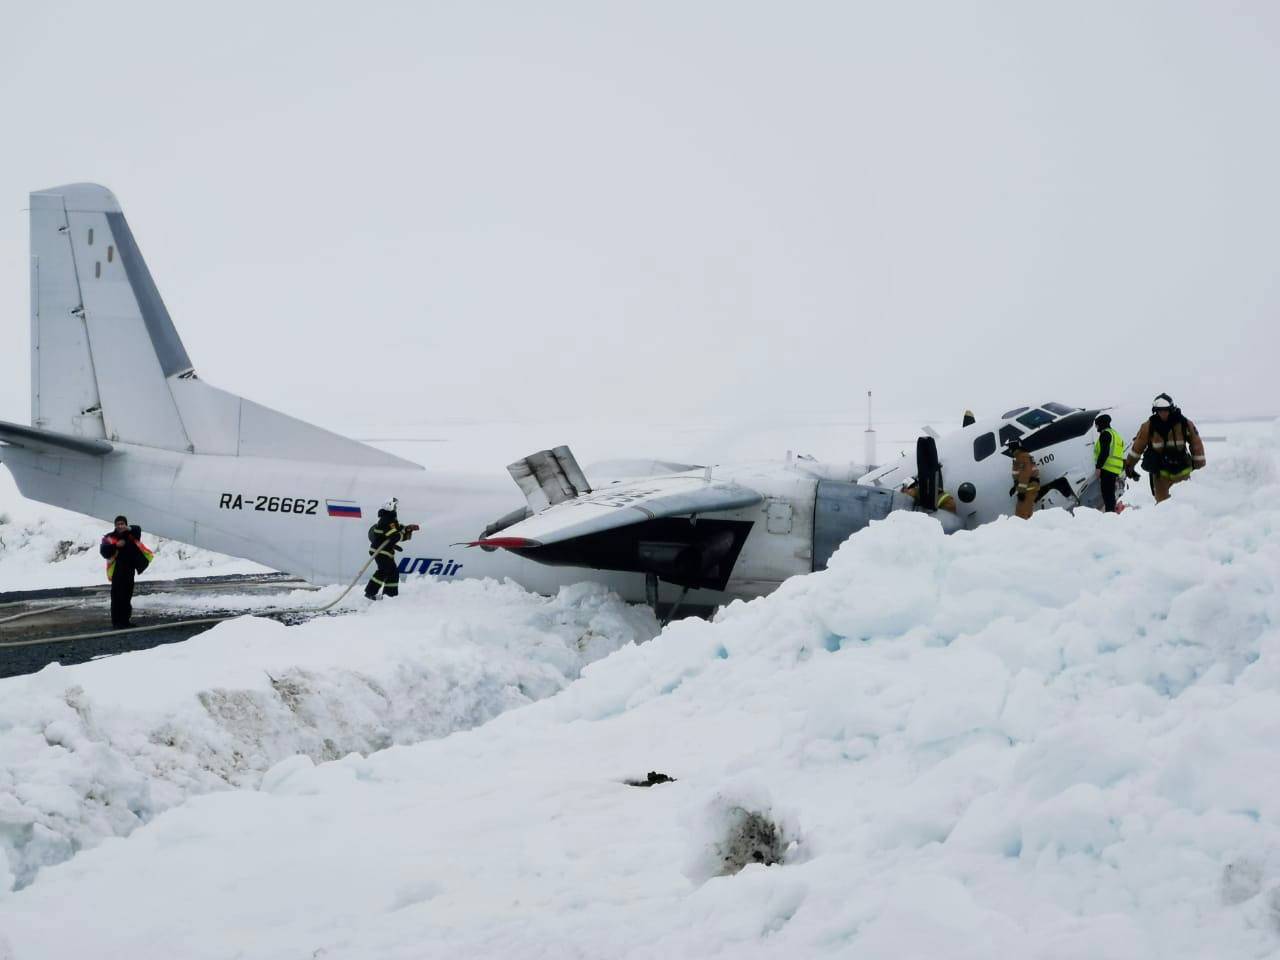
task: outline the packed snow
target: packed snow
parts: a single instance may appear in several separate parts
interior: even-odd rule
[[[555,598],[534,597],[513,584],[473,581],[447,585],[424,580],[409,582],[397,602],[349,601],[361,611],[287,627],[275,621],[245,618],[225,623],[186,642],[71,667],[53,665],[34,675],[0,682],[0,891],[28,884],[42,866],[59,862],[109,836],[122,836],[195,793],[257,786],[264,772],[281,759],[304,755],[320,762],[447,734],[485,722],[502,711],[557,692],[577,676],[583,666],[621,646],[651,637],[658,629],[648,609],[629,607],[597,585],[566,588]]]
[[[1210,447],[1210,466],[1158,508],[1139,492],[1125,514],[1047,512],[946,537],[927,516],[897,514],[848,540],[825,572],[792,579],[770,597],[724,608],[712,622],[680,620],[646,643],[646,625],[606,595],[584,589],[547,602],[498,583],[424,584],[400,603],[294,628],[244,618],[186,643],[0,683],[0,792],[11,892],[0,896],[0,956],[259,957],[985,957],[1071,958],[1270,957],[1280,953],[1280,776],[1272,759],[1280,728],[1280,428],[1268,423],[1247,440]],[[640,787],[651,770],[675,779]]]

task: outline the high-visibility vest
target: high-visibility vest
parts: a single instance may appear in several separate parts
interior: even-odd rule
[[[143,542],[139,540],[131,540],[138,548],[140,552],[145,559],[147,566],[154,558],[154,552],[147,548]],[[117,556],[113,555],[106,563],[106,574],[108,581],[113,581],[116,564]]]
[[[1101,469],[1106,472],[1117,475],[1123,473],[1125,456],[1125,444],[1119,432],[1114,427],[1108,427],[1104,432],[1110,435],[1111,443],[1107,458]],[[1101,451],[1101,433],[1094,445],[1094,458],[1095,462]]]

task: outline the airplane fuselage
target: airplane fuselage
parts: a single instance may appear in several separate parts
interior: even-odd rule
[[[184,453],[117,442],[111,455],[97,457],[40,453],[18,447],[5,448],[4,459],[25,496],[106,520],[122,512],[154,534],[256,562],[319,583],[349,583],[369,558],[368,532],[380,505],[392,496],[399,498],[401,519],[421,526],[397,558],[402,577],[511,579],[536,592],[551,594],[571,582],[597,581],[633,603],[647,599],[645,573],[543,551],[542,555],[469,547],[488,523],[510,512],[517,495],[506,477],[438,473],[410,468]],[[686,599],[691,604],[711,605],[768,594],[788,577],[820,569],[849,534],[894,510],[912,509],[913,503],[897,491],[915,476],[915,461],[905,457],[858,479],[856,468],[804,461],[752,463],[715,467],[716,477],[760,492],[759,504],[655,523],[648,541],[676,542],[697,523],[711,520],[742,532],[722,589],[694,589]],[[1054,424],[1065,435],[1034,450],[1044,486],[1066,481],[1062,491],[1049,490],[1039,507],[1071,506],[1092,476],[1093,411],[1070,409],[1047,421],[1020,408],[1009,416],[981,420],[937,441],[945,486],[958,500],[956,514],[934,513],[947,531],[972,528],[1011,513],[1010,464],[996,446],[1015,431],[1027,437]],[[1137,418],[1117,413],[1116,425],[1126,436]]]
[[[402,576],[511,579],[536,592],[552,594],[565,584],[598,581],[633,603],[647,598],[643,573],[546,565],[504,550],[467,547],[490,521],[509,512],[519,497],[509,479],[408,469],[191,454],[117,443],[115,452],[105,457],[56,456],[9,446],[2,457],[25,497],[107,520],[121,512],[153,534],[256,562],[319,583],[349,583],[369,557],[368,529],[376,520],[378,507],[392,495],[400,498],[399,518],[421,525],[397,557]],[[768,505],[706,516],[750,524],[748,539],[725,591],[697,590],[688,596],[689,603],[712,604],[766,594],[791,575],[810,571],[814,477],[748,464],[739,471],[772,495]]]

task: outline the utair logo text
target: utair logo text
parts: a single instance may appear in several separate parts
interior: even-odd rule
[[[464,565],[456,562],[451,559],[412,557],[405,556],[399,559],[398,570],[401,575],[415,574],[438,576],[454,576]]]

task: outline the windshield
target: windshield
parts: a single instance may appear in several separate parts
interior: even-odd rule
[[[1051,422],[1055,419],[1053,414],[1040,409],[1033,409],[1015,418],[1018,422],[1029,428],[1034,429],[1043,425]]]

